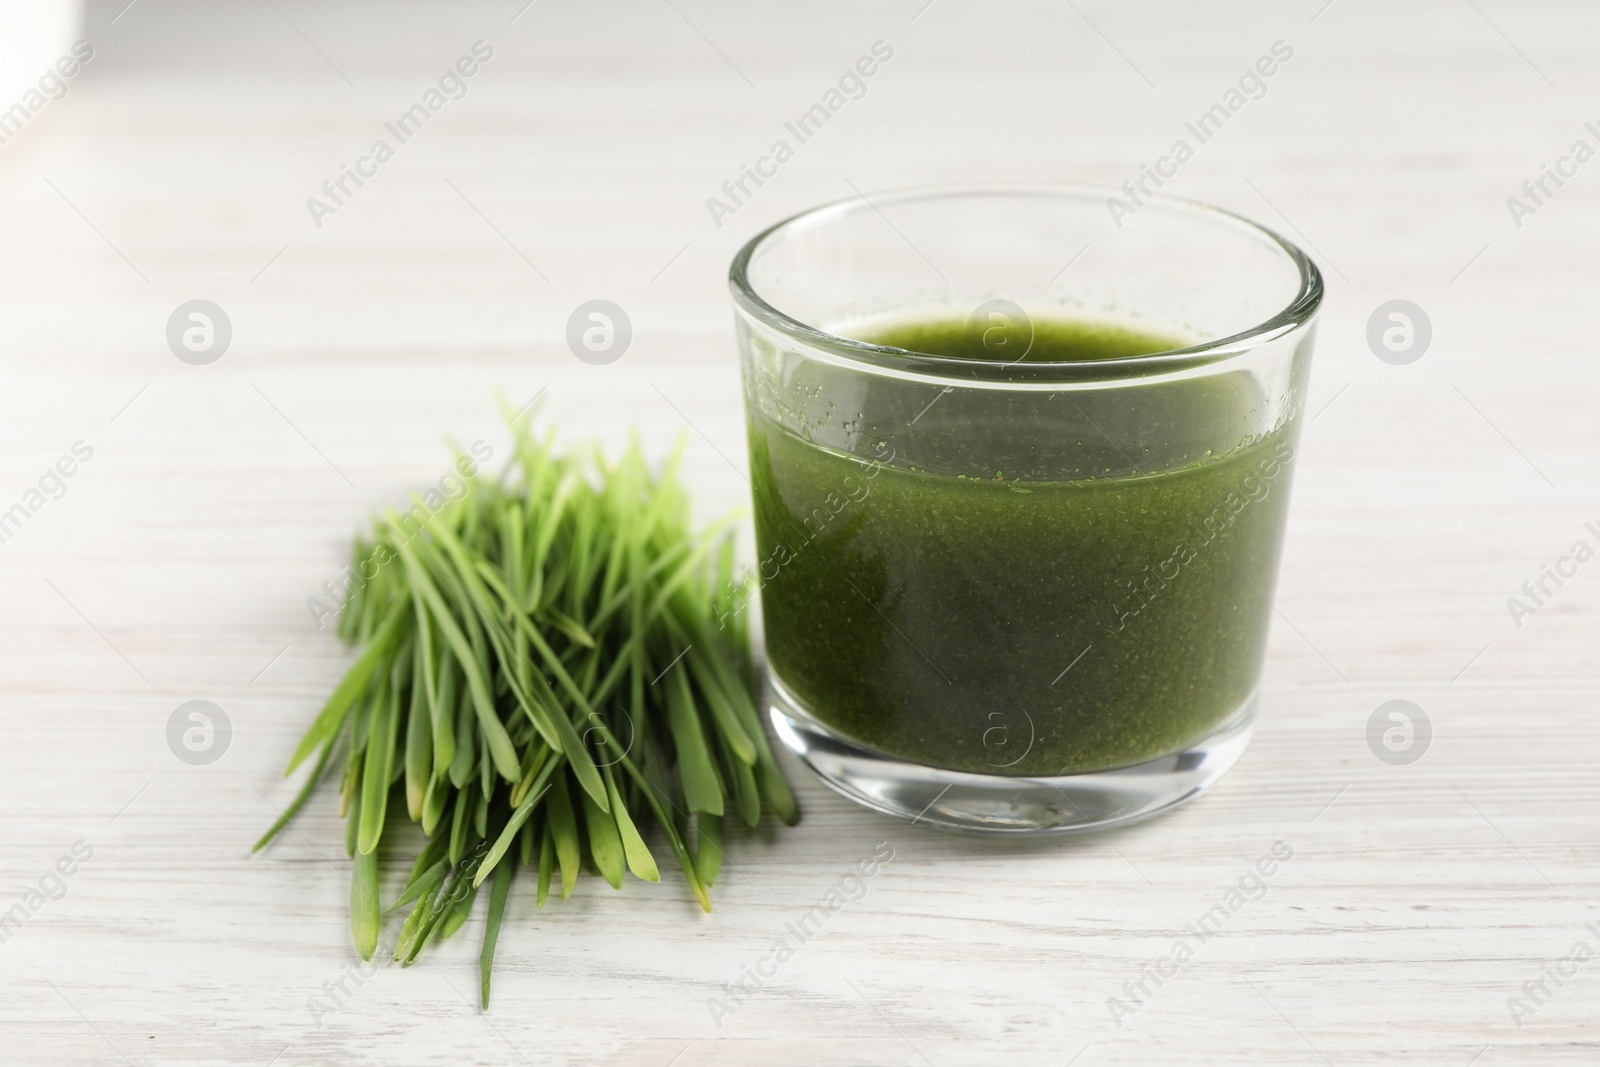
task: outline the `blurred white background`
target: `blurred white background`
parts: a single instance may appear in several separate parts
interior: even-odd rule
[[[69,52],[72,44],[80,38],[83,24],[83,5],[80,0],[4,0],[0,5],[0,99],[10,104],[35,85],[40,73],[52,67],[58,57]]]

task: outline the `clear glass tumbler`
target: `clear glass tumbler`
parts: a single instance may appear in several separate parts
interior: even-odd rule
[[[1256,705],[1322,278],[1302,251],[1269,230],[1216,207],[1165,197],[1131,206],[1117,194],[1067,186],[1011,186],[890,192],[814,208],[758,234],[733,260],[730,277],[744,377],[770,709],[779,738],[832,788],[886,814],[953,828],[1014,832],[1087,830],[1147,817],[1201,793],[1231,767],[1247,743]]]

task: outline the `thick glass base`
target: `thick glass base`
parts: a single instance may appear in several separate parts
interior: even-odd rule
[[[987,775],[945,770],[909,762],[867,749],[838,736],[812,718],[769,670],[767,676],[771,718],[779,739],[832,789],[874,810],[916,823],[958,830],[997,833],[1076,833],[1122,825],[1161,813],[1201,794],[1231,768],[1248,744],[1256,708],[1254,693],[1220,728],[1180,752],[1116,770],[1042,778]]]

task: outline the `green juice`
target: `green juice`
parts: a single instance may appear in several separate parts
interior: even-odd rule
[[[873,461],[795,434],[753,406],[750,425],[751,464],[767,657],[782,686],[822,725],[851,742],[914,763],[985,774],[1051,776],[1128,766],[1184,749],[1241,712],[1253,695],[1264,653],[1293,452],[1293,423],[1250,437],[1229,433],[1261,399],[1243,373],[1151,389],[1090,410],[1081,395],[1044,393],[1012,406],[942,424],[938,397],[925,411],[874,411],[869,393],[855,419],[872,429],[879,458]],[[1183,347],[1187,341],[1112,323],[1065,319],[1034,323],[1028,362],[1110,359]],[[930,319],[857,334],[866,341],[933,355],[970,359],[985,355],[965,321]],[[938,460],[939,448],[959,444],[984,455],[984,442],[1019,439],[1001,469],[953,472]],[[1226,443],[1188,453],[1161,454],[1162,443],[1208,438]],[[905,447],[914,432],[926,448]]]

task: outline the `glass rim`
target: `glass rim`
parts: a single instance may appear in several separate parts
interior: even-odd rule
[[[1148,201],[1190,212],[1196,216],[1217,216],[1267,239],[1298,272],[1300,285],[1291,301],[1268,319],[1234,334],[1181,348],[1116,359],[1054,362],[1012,362],[956,358],[871,343],[823,330],[784,312],[757,293],[747,274],[755,255],[766,244],[794,227],[838,218],[861,207],[879,212],[879,204],[973,196],[1051,196],[1104,198],[1122,195],[1120,190],[1071,183],[1007,182],[987,184],[968,183],[910,186],[840,199],[791,215],[757,233],[742,246],[730,264],[728,280],[736,304],[763,324],[847,361],[916,377],[1016,383],[1106,381],[1182,372],[1228,360],[1309,323],[1320,307],[1325,287],[1320,269],[1298,246],[1270,228],[1228,209],[1190,198],[1159,194]]]

